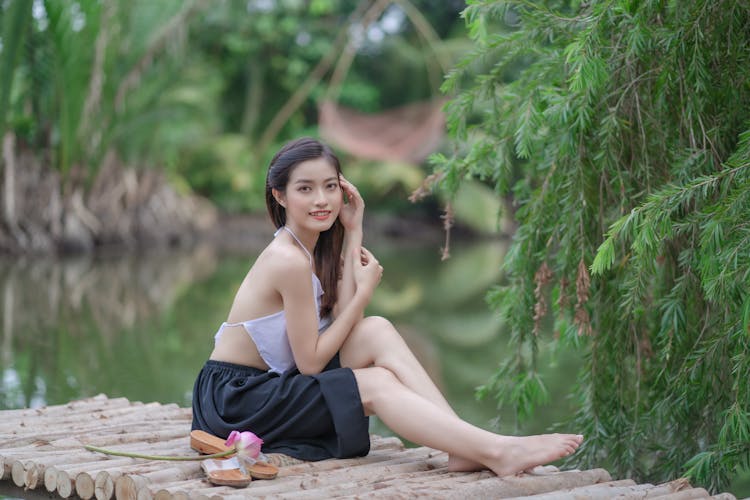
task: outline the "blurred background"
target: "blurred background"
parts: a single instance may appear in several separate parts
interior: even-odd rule
[[[236,289],[257,254],[271,238],[273,229],[265,214],[264,183],[268,160],[283,142],[305,134],[323,138],[340,154],[345,172],[367,199],[366,242],[388,269],[369,312],[391,317],[458,410],[477,425],[513,432],[520,430],[511,410],[502,425],[493,401],[475,402],[474,389],[490,377],[504,351],[499,319],[487,308],[483,295],[499,278],[508,235],[502,231],[499,202],[489,186],[470,180],[452,202],[452,256],[448,261],[443,219],[445,200],[438,195],[409,200],[431,171],[427,156],[446,149],[441,83],[447,70],[471,47],[459,1],[236,0],[214,1],[13,1],[2,3],[2,55],[3,221],[0,237],[1,353],[0,408],[37,407],[101,393],[135,400],[190,403],[192,381],[210,351],[214,330],[225,318]],[[556,421],[549,413],[529,427],[540,432]],[[554,371],[574,358],[562,356],[549,366]],[[376,421],[372,432],[390,433]],[[564,404],[553,413],[564,415]]]
[[[406,198],[424,181],[426,156],[441,149],[445,127],[439,85],[456,58],[471,47],[460,14],[464,2],[319,0],[118,1],[53,1],[7,1],[0,10],[4,26],[1,116],[5,165],[4,204],[6,215],[0,237],[0,249],[33,253],[181,245],[230,219],[231,214],[263,213],[265,172],[269,158],[286,140],[306,134],[324,138],[342,155],[347,175],[358,184],[376,213],[421,217],[434,224],[438,199],[414,205]],[[484,231],[496,229],[496,203],[489,190],[475,203],[459,204],[459,217]],[[463,217],[474,207],[485,216]]]
[[[216,328],[224,321],[237,286],[274,231],[265,213],[264,184],[268,160],[285,141],[307,134],[325,140],[339,153],[345,175],[357,185],[367,201],[365,241],[387,270],[367,313],[385,315],[394,322],[459,414],[480,427],[511,434],[556,430],[576,412],[584,413],[604,444],[586,451],[590,466],[618,466],[614,475],[648,478],[656,455],[667,464],[659,477],[677,477],[687,459],[713,441],[682,447],[679,431],[665,450],[630,432],[622,401],[606,401],[615,426],[602,425],[598,408],[587,399],[589,357],[581,353],[589,340],[563,310],[583,312],[575,268],[585,252],[589,264],[611,221],[658,187],[650,168],[666,183],[674,179],[647,157],[654,144],[637,145],[642,132],[632,125],[627,93],[650,69],[603,96],[606,77],[621,67],[588,48],[586,25],[609,11],[595,2],[467,2],[452,0],[4,0],[0,12],[0,410],[56,404],[98,394],[189,406],[193,379],[210,352]],[[631,36],[626,57],[653,49],[651,22],[673,8],[646,1],[640,32],[630,27],[640,2],[617,1],[619,32],[602,24],[601,53],[616,45],[608,37]],[[530,289],[514,298],[525,307],[522,334],[486,303],[505,299],[487,292],[512,282],[503,269],[508,250]],[[543,226],[536,251],[513,251],[518,206],[546,214],[515,240],[533,239],[534,228]],[[540,262],[559,249],[562,281],[550,292]],[[749,493],[747,470],[738,466],[713,486]],[[610,162],[620,184],[617,202],[604,198],[605,175],[596,169]],[[554,134],[579,133],[592,145],[612,148],[591,162],[585,147]],[[626,156],[644,153],[631,172],[610,157]],[[633,441],[631,450],[605,451],[612,437]],[[684,14],[705,20],[706,1]],[[609,121],[584,127],[606,109],[614,115]],[[581,177],[563,161],[581,155]],[[556,161],[531,156],[535,146],[538,156],[560,147]],[[545,318],[547,295],[560,318]],[[515,400],[501,407],[503,383]],[[391,434],[375,418],[370,431]],[[623,351],[620,362],[632,366],[632,353]],[[502,378],[508,365],[521,378]],[[524,204],[532,194],[548,203]],[[518,81],[519,87],[499,89],[501,83]],[[598,374],[604,395],[609,379]],[[674,118],[696,130],[693,120]],[[477,401],[477,387],[490,396]],[[528,67],[537,78],[523,78]],[[625,180],[637,186],[626,193]],[[554,176],[571,175],[556,184]],[[431,189],[439,181],[448,189]]]

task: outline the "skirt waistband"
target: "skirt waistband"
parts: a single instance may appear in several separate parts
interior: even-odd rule
[[[206,368],[211,368],[229,370],[237,372],[244,375],[259,375],[267,373],[267,371],[258,368],[227,362],[215,360],[207,360],[204,366]]]

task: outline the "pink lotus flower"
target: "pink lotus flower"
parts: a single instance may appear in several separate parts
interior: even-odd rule
[[[234,446],[237,451],[237,457],[240,467],[243,473],[247,473],[246,468],[253,465],[261,454],[261,447],[264,441],[251,432],[247,431],[240,432],[236,431],[232,431],[224,444],[228,447]]]

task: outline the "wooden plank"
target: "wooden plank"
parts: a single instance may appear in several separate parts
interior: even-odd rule
[[[371,452],[365,457],[315,462],[283,461],[278,478],[271,480],[254,480],[247,488],[241,489],[211,485],[204,476],[199,460],[186,462],[149,460],[112,456],[86,450],[84,444],[115,450],[158,455],[199,456],[189,447],[190,409],[171,404],[129,402],[123,398],[110,399],[101,396],[38,409],[0,412],[0,485],[0,493],[27,498],[58,498],[159,500],[237,500],[256,497],[305,499],[314,498],[371,498],[408,499],[420,497],[465,500],[472,498],[521,498],[541,500],[594,499],[615,497],[662,498],[686,500],[708,496],[704,489],[691,487],[686,481],[680,480],[662,485],[638,484],[631,480],[614,481],[604,469],[560,471],[553,467],[536,468],[538,473],[499,478],[488,471],[469,473],[448,472],[448,454],[425,447],[408,448],[396,437],[371,436]],[[720,500],[732,500],[732,496],[724,493]],[[25,489],[22,494],[13,487],[17,484]]]

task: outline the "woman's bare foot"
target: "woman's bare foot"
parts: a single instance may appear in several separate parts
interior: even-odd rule
[[[546,434],[523,437],[505,436],[499,436],[499,445],[492,452],[492,456],[485,462],[489,468],[499,476],[512,475],[537,466],[549,463],[573,454],[583,441],[583,436],[570,434]]]

